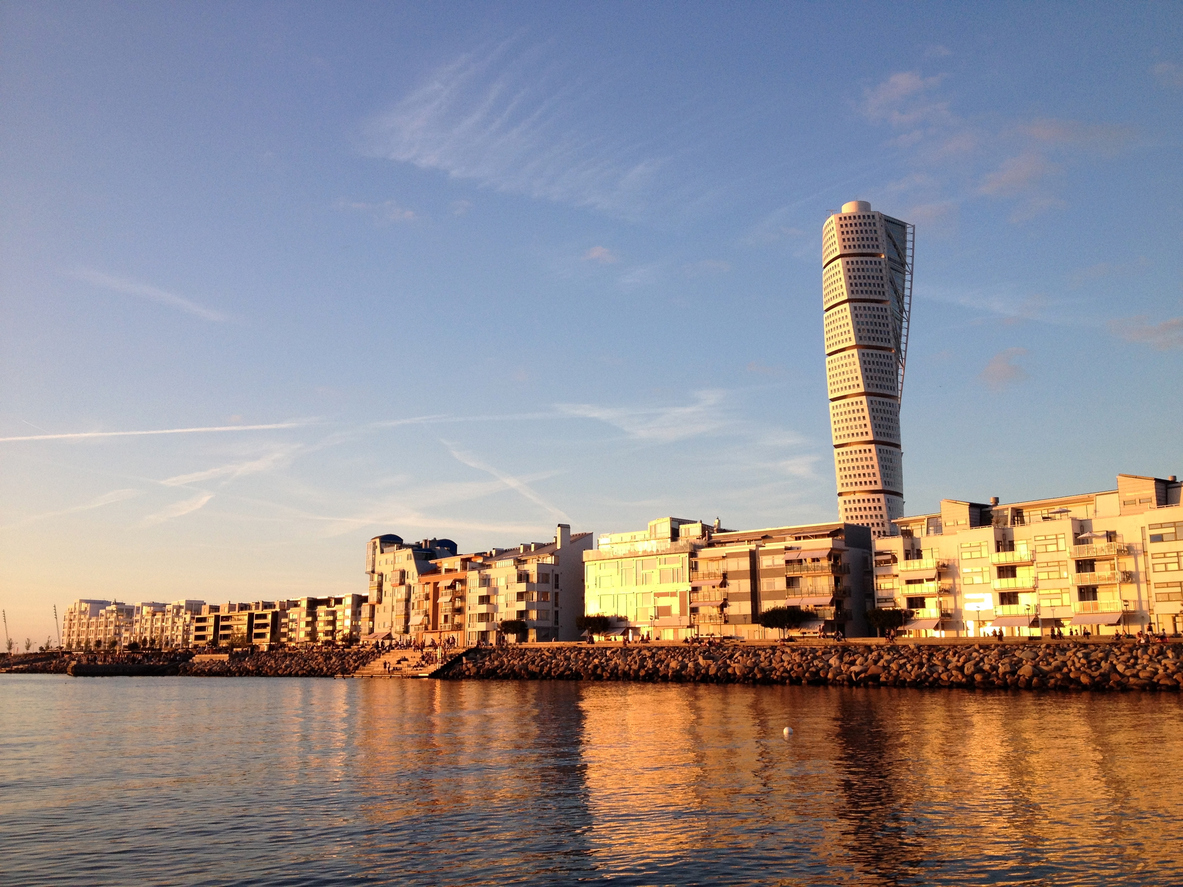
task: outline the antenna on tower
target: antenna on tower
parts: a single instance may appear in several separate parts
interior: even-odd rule
[[[53,607],[55,623],[55,627],[57,632],[58,644],[58,648],[61,649],[62,643],[60,627],[60,623],[56,606],[54,603]]]
[[[2,615],[6,641],[6,650],[11,658],[11,650],[12,644],[9,636],[6,615],[6,611],[0,609],[0,617]]]

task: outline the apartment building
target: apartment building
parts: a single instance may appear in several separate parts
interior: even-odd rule
[[[121,603],[107,600],[79,599],[69,606],[63,615],[62,634],[62,643],[65,648],[79,650],[88,648],[109,647],[113,640],[117,647],[123,640],[125,628],[129,627],[134,617],[134,607]]]
[[[414,545],[405,545],[401,538],[392,534],[371,538],[368,549],[369,598],[365,618],[370,620],[365,640],[382,641],[403,637],[426,643],[469,645],[497,641],[503,621],[525,622],[527,640],[534,642],[577,638],[576,619],[582,614],[583,594],[582,552],[591,547],[591,533],[571,534],[569,525],[559,524],[552,541],[459,555],[452,540],[426,540]]]
[[[761,638],[767,634],[757,621],[764,610],[784,606],[799,607],[813,616],[797,633],[839,629],[853,637],[866,634],[865,609],[870,587],[872,542],[869,527],[838,523],[738,531],[723,530],[719,525],[667,516],[650,522],[646,530],[600,535],[596,549],[584,554],[585,613],[612,617],[619,635],[672,641],[707,635]]]
[[[133,605],[133,614],[129,640],[135,640],[143,646],[183,649],[193,645],[193,617],[200,613],[203,602],[195,600],[183,600],[170,603],[140,602]]]
[[[915,636],[986,636],[998,631],[1010,636],[1036,636],[1056,630],[1101,635],[1152,628],[1174,634],[1183,630],[1183,506],[1180,502],[1180,484],[1174,475],[1166,479],[1120,474],[1114,490],[1004,504],[943,500],[939,512],[896,520],[902,535],[875,540],[875,607],[911,610],[906,629]]]

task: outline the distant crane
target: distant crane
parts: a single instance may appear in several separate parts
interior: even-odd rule
[[[6,650],[11,657],[11,640],[9,636],[6,615],[6,611],[0,609],[0,616],[2,616],[5,633],[6,643]]]
[[[60,623],[56,606],[54,603],[53,607],[55,622],[55,627],[57,632],[58,642],[58,648],[61,649],[62,644],[60,627]]]

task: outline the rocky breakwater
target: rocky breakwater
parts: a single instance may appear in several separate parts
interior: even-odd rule
[[[1121,690],[1179,691],[1183,682],[1183,647],[1177,644],[1137,644],[1059,643],[952,645],[908,645],[875,646],[852,643],[813,646],[797,645],[764,646],[737,644],[718,647],[647,645],[514,646],[475,651],[447,672],[447,678],[581,680],[698,683],[796,684],[859,686],[959,687],[980,689]]]
[[[376,657],[379,651],[372,647],[359,648],[327,648],[282,650],[254,653],[240,657],[235,656],[222,660],[192,660],[180,668],[180,675],[222,677],[333,677],[339,675],[350,675]]]

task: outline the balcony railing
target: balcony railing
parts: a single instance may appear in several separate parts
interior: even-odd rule
[[[1036,580],[1032,577],[1017,577],[994,579],[991,586],[996,590],[1021,589],[1034,589]]]
[[[710,589],[701,591],[691,591],[689,595],[689,603],[692,605],[716,606],[727,600],[726,594],[718,589]]]
[[[906,596],[920,595],[931,596],[947,594],[951,593],[951,583],[946,581],[937,581],[931,580],[918,583],[905,584],[898,587],[898,592]]]
[[[785,575],[812,575],[816,574],[839,575],[849,574],[850,570],[848,565],[826,561],[814,563],[815,562],[789,562],[785,564]]]
[[[1128,546],[1124,543],[1114,542],[1096,544],[1074,545],[1072,549],[1073,558],[1084,559],[1107,557],[1126,556],[1129,552]]]
[[[725,614],[713,613],[699,613],[690,613],[690,624],[696,624],[700,625],[707,624],[726,624],[727,620]]]
[[[913,619],[937,619],[950,617],[952,614],[949,609],[941,607],[930,607],[926,608],[919,608],[912,611],[913,615]]]
[[[1118,613],[1123,611],[1123,606],[1121,601],[1113,600],[1100,600],[1096,601],[1077,601],[1073,603],[1074,610],[1079,613]]]
[[[1029,615],[1033,617],[1037,615],[1037,607],[1033,604],[999,604],[994,607],[995,616],[1020,616]]]
[[[1075,574],[1075,584],[1079,586],[1114,585],[1119,583],[1132,581],[1132,574],[1128,571],[1098,571],[1094,572],[1083,572]]]
[[[690,582],[701,581],[721,581],[725,575],[722,571],[708,571],[690,570]]]
[[[933,558],[920,558],[922,559],[903,560],[897,564],[899,572],[932,571],[939,570],[945,565],[943,561]]]
[[[1035,559],[1034,552],[1025,548],[1021,548],[1013,551],[1005,551],[992,553],[990,557],[990,562],[995,565],[1004,564],[1010,564],[1033,563]]]

